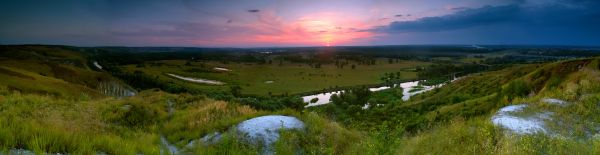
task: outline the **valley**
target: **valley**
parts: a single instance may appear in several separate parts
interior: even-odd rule
[[[300,151],[304,154],[564,154],[599,154],[600,110],[600,59],[598,50],[562,49],[557,52],[581,51],[577,54],[562,57],[532,56],[531,51],[546,51],[546,48],[507,48],[473,49],[466,47],[444,47],[441,53],[418,53],[402,52],[407,49],[429,51],[441,47],[392,47],[399,52],[378,55],[362,48],[349,48],[318,47],[299,50],[292,48],[283,51],[266,54],[247,49],[228,50],[211,56],[212,49],[159,49],[165,52],[131,52],[139,49],[118,49],[98,47],[70,47],[39,45],[2,46],[0,54],[0,146],[5,154],[25,153],[116,154],[293,154]],[[128,57],[124,61],[114,57]],[[282,127],[272,122],[282,122]],[[320,54],[319,50],[331,50]]]

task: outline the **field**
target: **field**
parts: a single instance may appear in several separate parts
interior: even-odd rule
[[[284,138],[292,140],[276,145],[277,150],[288,152],[293,151],[300,145],[311,149],[312,154],[342,153],[352,151],[358,144],[358,138],[364,135],[356,131],[346,129],[339,125],[315,114],[308,113],[302,114],[292,110],[266,111],[256,110],[248,106],[231,103],[190,95],[178,95],[170,94],[159,91],[145,91],[136,96],[120,99],[110,98],[91,100],[66,100],[42,95],[17,93],[0,86],[0,149],[0,153],[8,153],[10,149],[28,149],[36,154],[53,153],[94,154],[137,154],[156,155],[161,154],[165,144],[160,141],[162,136],[171,144],[180,148],[188,148],[183,151],[195,154],[257,154],[259,147],[249,145],[243,141],[237,139],[234,131],[226,132],[229,128],[246,119],[263,115],[274,114],[296,116],[305,122],[309,127],[306,133],[298,133],[294,132],[285,134]],[[199,138],[211,132],[222,132],[224,138],[219,144],[210,146],[200,145],[191,148],[185,147],[188,142]],[[168,107],[167,102],[174,102],[174,107]],[[319,150],[322,146],[330,149]],[[306,143],[297,143],[301,141]]]
[[[246,63],[225,63],[213,61],[207,62],[190,62],[186,65],[187,61],[181,60],[167,60],[152,62],[161,66],[147,64],[141,68],[136,65],[128,65],[124,67],[131,72],[140,71],[170,81],[203,89],[220,89],[228,90],[229,86],[238,85],[242,88],[242,94],[261,95],[269,95],[292,94],[325,89],[335,87],[378,84],[385,82],[380,79],[386,73],[400,73],[401,80],[417,79],[416,72],[410,70],[419,66],[423,67],[432,63],[427,62],[402,60],[397,63],[389,63],[383,59],[377,59],[376,65],[357,65],[353,70],[350,65],[340,69],[333,64],[323,64],[318,68],[312,67],[306,64],[288,62],[268,64]],[[188,82],[170,77],[166,73],[170,73],[190,77],[222,81],[227,84],[224,86],[218,86]],[[212,69],[215,67],[225,68],[231,71],[217,71]]]
[[[304,130],[281,130],[281,138],[272,145],[277,154],[426,154],[599,154],[599,128],[600,57],[586,57],[555,61],[544,56],[536,57],[524,56],[520,53],[499,57],[487,57],[499,53],[450,56],[381,57],[367,56],[370,52],[355,54],[340,53],[325,60],[313,55],[301,60],[291,56],[307,53],[281,53],[275,56],[244,52],[230,52],[238,57],[218,56],[190,60],[186,58],[206,54],[201,52],[163,53],[118,53],[113,56],[131,58],[131,60],[110,61],[112,57],[94,55],[99,53],[49,46],[7,47],[8,51],[0,54],[0,153],[15,154],[15,149],[39,154],[48,153],[93,154],[162,154],[171,147],[179,148],[179,154],[259,154],[266,148],[250,142],[234,128],[240,122],[263,115],[282,115],[295,117],[306,124]],[[523,112],[523,118],[538,111],[553,112],[545,122],[554,135],[539,134],[525,135],[512,135],[511,130],[495,124],[491,121],[500,107],[525,103],[532,108]],[[463,73],[461,78],[436,89],[412,96],[410,100],[402,100],[403,90],[399,87],[373,92],[360,85],[378,84],[400,80],[427,79],[445,79],[449,73]],[[291,94],[315,91],[343,85],[344,93],[332,97],[329,104],[306,108],[300,97]],[[201,84],[182,80],[169,75],[219,81],[225,83]],[[214,142],[191,143],[217,131],[222,138]],[[568,103],[565,107],[542,103],[545,98],[561,99]],[[136,89],[134,96],[119,96],[123,89]],[[98,61],[104,69],[96,69],[90,62]],[[242,94],[236,94],[235,90],[238,85]],[[251,60],[242,60],[247,56],[253,56]]]

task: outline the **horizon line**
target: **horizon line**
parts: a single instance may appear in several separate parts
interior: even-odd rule
[[[479,46],[519,46],[523,47],[525,46],[548,47],[589,47],[600,48],[600,45],[584,45],[550,44],[393,44],[371,45],[350,45],[328,46],[139,46],[117,45],[107,45],[85,46],[78,45],[56,44],[38,44],[35,43],[31,44],[0,44],[0,46],[68,46],[73,47],[96,48],[220,48],[243,49],[249,49],[272,48],[324,48],[347,47],[373,47],[396,46],[438,46],[442,47],[457,46],[468,46],[472,47]]]

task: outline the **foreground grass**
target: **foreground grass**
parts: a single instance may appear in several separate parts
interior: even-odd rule
[[[440,114],[463,111],[458,109],[475,109],[488,106],[493,110],[485,114],[467,119],[463,117],[457,117],[445,123],[438,124],[427,130],[405,136],[396,151],[397,154],[600,154],[600,141],[599,132],[600,113],[599,109],[600,97],[600,75],[600,68],[597,68],[599,59],[585,59],[581,60],[564,61],[541,66],[519,78],[512,80],[522,80],[524,84],[528,86],[531,92],[527,91],[527,95],[514,98],[509,103],[506,97],[500,98],[499,105],[488,105],[496,99],[499,92],[483,97],[443,107],[437,112],[431,112],[428,118],[434,118]],[[490,120],[491,115],[499,108],[507,104],[528,104],[532,111],[547,111],[552,112],[552,121],[545,122],[552,134],[516,135],[493,125]],[[543,98],[555,98],[568,101],[565,107],[541,102]],[[560,78],[559,82],[553,82],[553,78]],[[504,89],[511,86],[507,84]]]
[[[405,137],[395,153],[400,154],[596,154],[600,153],[600,139],[575,139],[569,138],[551,137],[542,134],[534,135],[512,135],[493,125],[491,123],[487,117],[469,120],[459,119],[452,120],[449,124],[436,127],[429,131],[424,132],[411,136]]]
[[[359,117],[351,118],[348,124],[339,124],[311,111],[296,111],[292,110],[268,111],[258,110],[235,103],[230,103],[187,94],[171,94],[153,90],[142,92],[138,96],[121,99],[103,98],[92,100],[87,97],[63,97],[59,95],[37,95],[27,91],[22,94],[0,85],[0,150],[5,152],[10,149],[21,148],[43,153],[95,154],[101,152],[109,154],[161,154],[160,137],[165,137],[172,144],[191,154],[260,154],[264,148],[250,144],[232,128],[241,121],[258,116],[274,114],[295,116],[306,123],[306,129],[299,131],[282,131],[281,139],[272,146],[276,154],[600,154],[597,123],[600,119],[598,104],[600,100],[600,74],[598,70],[598,59],[579,60],[559,62],[548,65],[525,65],[486,74],[473,75],[446,87],[416,96],[407,102],[397,101],[388,103]],[[555,124],[555,128],[564,128],[564,136],[530,135],[520,136],[510,134],[490,123],[489,116],[504,105],[528,102],[532,107],[554,109],[555,117],[570,125]],[[30,72],[16,66],[4,67],[0,79],[10,79],[28,77],[56,82],[61,82],[58,77],[52,81],[36,72]],[[209,145],[200,143],[192,148],[184,148],[191,141],[213,132],[223,132],[222,141]],[[77,94],[79,89],[47,85],[38,81],[6,82],[4,84],[30,85],[39,84],[56,89],[70,91],[62,94]],[[546,97],[564,99],[571,103],[569,107],[559,108],[540,103],[539,100]],[[234,73],[214,73],[225,78],[241,76],[237,71],[253,65],[229,64]],[[384,102],[401,96],[375,94],[370,103]],[[326,73],[327,65],[320,69],[308,68],[316,73]],[[279,66],[272,65],[267,72],[276,72]],[[402,90],[390,89],[389,94],[398,94]],[[363,112],[360,108],[356,108],[350,115]],[[69,85],[63,78],[61,84]],[[259,83],[266,79],[256,78]],[[260,66],[253,71],[259,73]],[[248,77],[261,77],[256,74]],[[317,84],[325,83],[320,79]]]
[[[11,149],[25,149],[40,153],[96,154],[101,152],[109,154],[160,154],[162,146],[160,142],[160,137],[165,136],[168,141],[187,153],[200,154],[257,154],[261,152],[262,147],[252,145],[243,139],[232,127],[240,122],[253,117],[272,114],[296,116],[306,123],[306,130],[299,132],[291,131],[282,133],[282,140],[275,145],[275,149],[283,154],[300,150],[310,154],[346,154],[355,150],[351,148],[359,148],[360,140],[364,135],[357,131],[349,130],[314,113],[303,113],[292,110],[272,111],[259,111],[246,106],[208,99],[203,97],[183,94],[175,95],[153,90],[142,92],[137,96],[121,99],[110,98],[98,100],[73,100],[33,94],[26,94],[10,91],[4,87],[0,87],[0,150],[7,151]],[[199,143],[194,147],[188,148],[184,146],[191,140],[196,140],[211,132],[223,132],[223,139],[214,145],[206,145]]]
[[[0,147],[4,150],[16,148],[22,148],[32,150],[39,153],[43,152],[56,153],[93,154],[97,152],[104,152],[110,154],[133,154],[137,153],[152,154],[158,154],[158,148],[154,147],[154,143],[158,137],[155,133],[134,129],[127,130],[116,127],[102,117],[102,110],[104,106],[111,106],[100,103],[111,103],[104,100],[95,102],[91,101],[65,100],[52,97],[27,94],[13,93],[9,93],[4,89],[0,97],[0,123],[2,127],[0,130]]]

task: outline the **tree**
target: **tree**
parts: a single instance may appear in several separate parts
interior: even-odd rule
[[[310,103],[314,103],[318,102],[319,98],[314,98],[310,100]]]
[[[230,91],[232,95],[236,97],[240,97],[241,96],[241,92],[242,88],[238,85],[234,85],[230,87]]]

